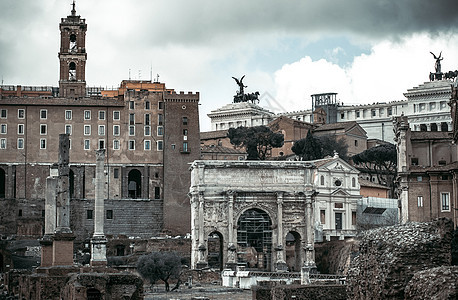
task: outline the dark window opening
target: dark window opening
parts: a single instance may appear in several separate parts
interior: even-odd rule
[[[93,219],[93,210],[87,210],[86,213],[86,218],[89,219]]]
[[[128,197],[133,199],[140,198],[142,197],[141,190],[141,172],[136,169],[132,169],[128,174]]]
[[[188,118],[187,117],[183,117],[182,120],[183,125],[188,125]]]
[[[160,199],[160,187],[155,187],[154,198],[155,199]]]
[[[125,245],[117,245],[116,248],[116,256],[124,256],[125,254]]]
[[[113,175],[115,179],[118,179],[119,177],[119,169],[118,168],[114,168],[114,174]]]
[[[420,124],[420,131],[427,131],[427,126],[424,124]]]
[[[438,131],[438,128],[436,123],[431,123],[430,127],[431,125],[431,131],[435,132]]]
[[[342,230],[342,213],[335,213],[335,229],[338,230]]]
[[[446,165],[446,161],[445,160],[441,160],[439,161],[438,162],[439,166],[445,166]]]
[[[448,130],[448,124],[446,122],[442,122],[441,125],[441,131],[447,132]]]
[[[71,200],[73,197],[74,199],[75,193],[74,186],[75,179],[75,175],[72,169],[71,171],[70,169],[69,174],[69,192]]]
[[[21,217],[23,216],[23,212],[22,209],[19,209],[18,212],[18,216]]]
[[[5,198],[6,190],[6,175],[5,171],[1,168],[0,169],[0,198]]]
[[[73,80],[72,81],[76,80],[76,66],[75,62],[71,62],[69,65],[69,80]]]
[[[418,164],[418,158],[411,158],[411,165],[413,166],[417,166]]]
[[[113,210],[107,210],[106,213],[106,218],[109,219],[113,219]]]

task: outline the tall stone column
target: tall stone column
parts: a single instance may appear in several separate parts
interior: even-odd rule
[[[199,256],[197,264],[197,268],[200,269],[204,268],[208,266],[207,255],[207,246],[205,242],[204,223],[204,194],[201,190],[198,195],[199,203],[198,215],[199,227],[199,247],[198,245]]]
[[[277,195],[277,246],[273,249],[275,250],[277,255],[276,266],[276,271],[279,272],[286,272],[287,270],[287,265],[284,259],[284,255],[283,234],[284,236],[283,229],[283,192],[277,192],[276,197]]]
[[[305,252],[305,259],[304,264],[301,270],[301,284],[310,284],[310,280],[309,277],[310,273],[316,269],[314,247],[314,242],[313,227],[314,221],[312,209],[312,205],[314,193],[306,193],[305,198],[305,202],[306,206],[305,210],[306,230],[306,244],[304,248]]]
[[[69,186],[69,134],[59,134],[59,141],[58,169],[57,192],[56,203],[57,221],[53,243],[53,266],[69,266],[73,265],[73,244],[74,236],[70,228],[70,209]]]
[[[53,237],[56,227],[56,204],[58,173],[57,168],[51,167],[50,172],[50,176],[47,177],[46,182],[45,209],[45,230],[43,238],[40,240],[41,248],[41,267],[48,267],[52,266],[53,260]]]
[[[236,264],[237,266],[236,257],[236,242],[234,239],[234,204],[236,197],[236,193],[231,191],[226,193],[227,204],[228,206],[228,239],[227,260],[226,267],[236,271]]]
[[[105,148],[100,150],[96,150],[95,194],[95,207],[94,232],[93,236],[91,240],[91,266],[107,266],[106,250],[106,246],[107,240],[104,235],[104,201],[106,192],[105,185],[104,163],[105,159]]]

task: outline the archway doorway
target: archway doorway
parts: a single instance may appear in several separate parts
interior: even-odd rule
[[[142,197],[141,192],[141,172],[136,169],[132,169],[128,174],[128,194],[129,198],[134,198],[132,199],[140,198]]]
[[[1,168],[0,169],[0,198],[5,198],[6,194],[6,175],[5,171]]]
[[[209,233],[207,246],[208,252],[208,266],[211,268],[217,269],[221,271],[223,270],[223,237],[220,233],[215,231],[210,234]]]
[[[238,251],[237,255],[238,262],[246,264],[246,267],[252,269],[271,270],[272,238],[272,223],[268,214],[264,211],[254,208],[256,209],[250,209],[242,213],[237,223],[237,235]]]
[[[286,235],[286,260],[287,266],[289,271],[294,272],[299,272],[301,269],[301,237],[299,233],[292,231]]]

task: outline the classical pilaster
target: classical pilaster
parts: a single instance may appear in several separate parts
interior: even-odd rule
[[[305,259],[303,267],[301,269],[301,284],[310,284],[309,274],[316,270],[314,246],[314,242],[313,227],[314,221],[312,209],[312,203],[314,199],[314,193],[307,193],[305,196],[305,202],[306,206],[305,210],[306,230],[306,244],[304,248],[305,254]]]
[[[106,266],[107,262],[106,253],[106,246],[107,240],[104,235],[104,200],[106,192],[105,185],[104,163],[105,159],[105,148],[100,150],[96,150],[95,194],[95,203],[94,208],[95,212],[94,227],[94,232],[93,236],[91,240],[91,266],[99,266],[101,265]]]
[[[284,259],[284,254],[285,248],[284,250],[283,239],[284,234],[283,231],[283,192],[276,192],[277,200],[277,244],[275,248],[277,258],[276,259],[276,264],[275,264],[277,272],[287,272],[287,265]]]
[[[229,268],[235,271],[236,267],[236,241],[234,241],[234,203],[236,200],[236,192],[228,191],[225,196],[227,200],[228,206],[228,240],[227,259],[226,268]]]
[[[40,240],[41,250],[41,267],[48,267],[52,266],[53,260],[53,236],[55,231],[56,225],[56,202],[57,177],[58,173],[57,169],[51,168],[50,175],[46,180],[45,210],[45,230],[43,238]]]
[[[200,269],[204,268],[208,266],[207,255],[207,246],[205,241],[204,222],[204,194],[201,190],[198,195],[199,206],[198,211],[199,217],[198,215],[199,227],[199,238],[198,253],[199,255],[197,264],[197,268]]]

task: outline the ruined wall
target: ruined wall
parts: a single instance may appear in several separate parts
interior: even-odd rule
[[[295,299],[300,299],[345,300],[346,298],[346,291],[344,285],[310,285],[306,286],[302,285],[278,285],[273,287],[265,286],[257,286],[252,289],[252,299],[257,300],[272,300]]]
[[[362,232],[359,237],[360,243],[358,256],[352,262],[347,277],[348,287],[347,291],[349,299],[404,299],[405,293],[404,289],[416,272],[432,268],[451,264],[451,242],[453,234],[453,224],[450,219],[442,218],[431,222],[423,223],[410,223],[398,226],[391,226]]]
[[[347,274],[350,265],[350,261],[351,253],[357,250],[358,244],[356,240],[352,238],[349,239],[332,241],[321,243],[315,243],[315,260],[317,267],[318,271],[323,274]]]
[[[458,299],[458,266],[443,266],[422,271],[415,273],[415,274],[410,281],[405,290],[405,295],[406,299]]]
[[[121,235],[147,238],[148,237],[156,236],[162,231],[163,217],[163,200],[137,199],[105,200],[105,217],[104,232],[106,236],[116,236]],[[93,200],[84,200],[72,199],[71,204],[71,227],[78,241],[88,240],[92,236],[94,228],[94,218],[95,216]],[[112,211],[112,219],[108,219],[107,211]],[[87,214],[92,209],[92,218]]]

